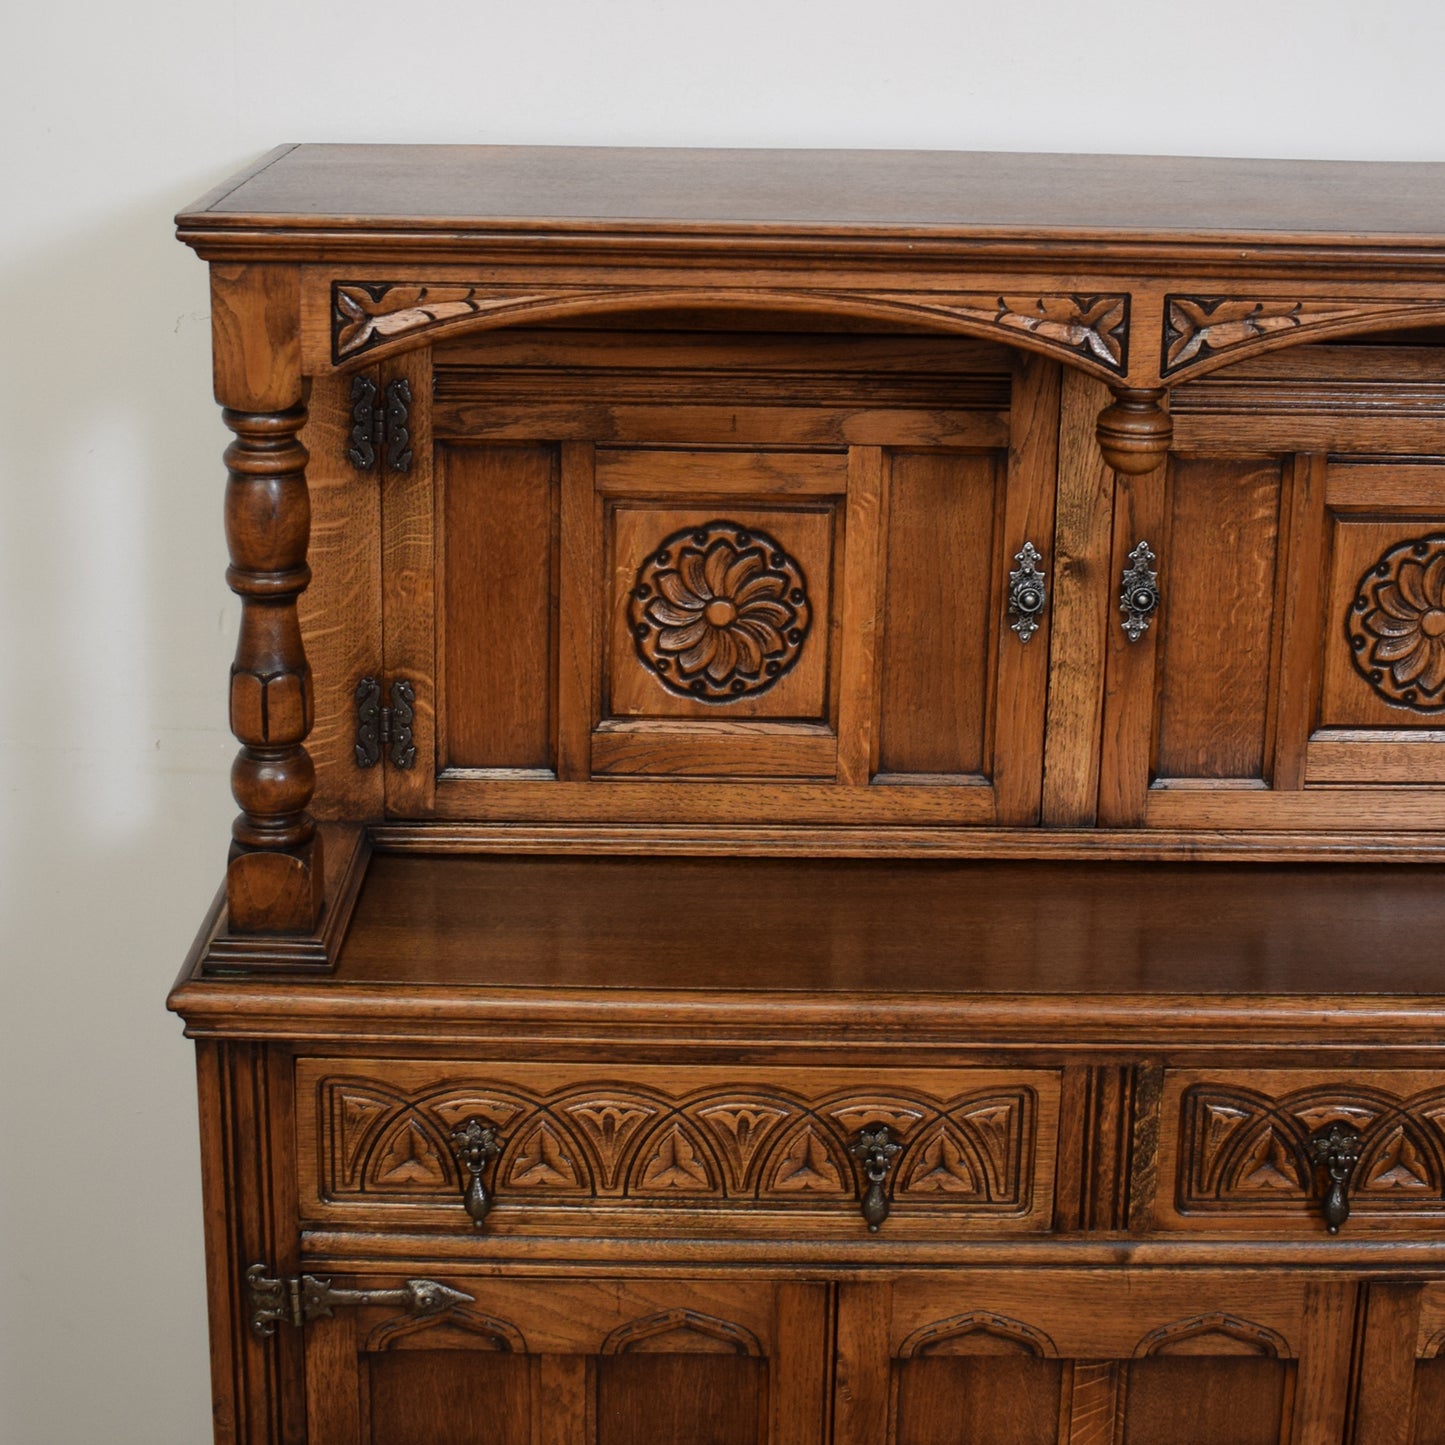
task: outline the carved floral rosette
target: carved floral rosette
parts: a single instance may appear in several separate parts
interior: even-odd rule
[[[812,620],[805,579],[798,563],[770,535],[731,521],[720,520],[672,534],[641,564],[631,593],[630,623],[640,660],[669,691],[704,701],[723,703],[766,691],[797,663]]]
[[[1357,594],[1346,616],[1346,632],[1355,666],[1387,703],[1426,712],[1445,708],[1445,534],[1403,541],[1387,551],[1358,582]]]

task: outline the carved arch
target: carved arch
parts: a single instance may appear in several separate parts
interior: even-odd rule
[[[1058,1358],[1058,1351],[1052,1340],[1045,1332],[1012,1318],[983,1311],[975,1311],[927,1324],[906,1337],[899,1347],[896,1358],[905,1359],[932,1354],[1018,1354],[1040,1359]]]
[[[634,1352],[666,1353],[681,1352],[730,1354],[757,1358],[764,1355],[763,1347],[755,1335],[739,1324],[687,1309],[674,1309],[634,1320],[613,1330],[602,1342],[600,1354],[613,1355]]]
[[[402,1317],[380,1325],[365,1339],[364,1351],[372,1353],[413,1348],[436,1348],[438,1332],[465,1335],[464,1347],[474,1349],[481,1348],[503,1353],[526,1354],[527,1348],[523,1333],[509,1322],[466,1307],[455,1307],[441,1314],[417,1318]],[[425,1331],[429,1339],[414,1345],[410,1343],[412,1337]]]
[[[331,360],[338,369],[383,358],[439,338],[502,327],[594,315],[680,309],[779,312],[859,318],[973,336],[1034,351],[1118,383],[1128,373],[1130,294],[1052,293],[861,291],[743,288],[702,290],[676,286],[534,286],[352,280],[331,283]]]
[[[1134,1358],[1176,1354],[1245,1355],[1278,1359],[1293,1358],[1293,1353],[1284,1337],[1271,1329],[1223,1312],[1215,1312],[1165,1324],[1151,1331],[1140,1340],[1133,1353]]]

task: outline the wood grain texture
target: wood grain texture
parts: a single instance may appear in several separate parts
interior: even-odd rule
[[[868,785],[878,756],[878,683],[883,612],[881,594],[885,520],[885,463],[882,448],[860,447],[850,449],[840,630],[837,778],[843,786],[859,787]]]
[[[1054,557],[1047,715],[1045,728],[1042,823],[1052,827],[1094,824],[1099,783],[1099,738],[1104,702],[1105,659],[1113,596],[1111,552],[1114,476],[1093,443],[1093,421],[1108,399],[1103,384],[1067,369],[1062,379]]]
[[[440,451],[444,549],[441,602],[447,622],[441,672],[445,687],[446,745],[442,766],[553,769],[554,590],[557,530],[556,455],[549,447],[449,447]]]

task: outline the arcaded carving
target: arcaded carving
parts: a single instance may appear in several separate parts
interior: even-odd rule
[[[1012,1347],[1019,1355],[1040,1359],[1058,1358],[1058,1351],[1052,1339],[1044,1332],[1019,1320],[985,1311],[974,1311],[934,1322],[916,1330],[902,1341],[897,1351],[897,1358],[906,1359],[930,1355],[965,1355],[983,1353],[995,1356],[1002,1352],[999,1346]]]
[[[680,1336],[686,1336],[688,1353],[716,1353],[761,1358],[765,1352],[757,1337],[742,1325],[688,1309],[673,1309],[630,1321],[611,1332],[603,1341],[599,1353],[605,1355],[676,1351]]]
[[[1346,632],[1355,666],[1381,697],[1391,704],[1426,712],[1445,708],[1445,535],[1436,534],[1402,542],[1387,551],[1359,581],[1356,595],[1346,617]]]
[[[860,1132],[886,1127],[899,1148],[890,1178],[892,1204],[1013,1214],[1029,1207],[1036,1098],[1028,1087],[981,1089],[945,1100],[907,1091],[839,1093],[812,1099],[775,1087],[710,1088],[676,1096],[642,1084],[568,1085],[549,1093],[455,1081],[414,1095],[379,1080],[350,1078],[323,1081],[320,1094],[323,1143],[320,1186],[325,1198],[450,1203],[470,1181],[453,1147],[459,1132],[488,1130],[501,1152],[492,1164],[498,1204],[527,1200],[595,1199],[656,1204],[688,1197],[716,1200],[767,1199],[773,1207],[809,1208],[858,1198],[855,1168],[847,1149]]]
[[[1441,1129],[1445,1116],[1445,1090],[1399,1100],[1371,1087],[1320,1086],[1273,1098],[1242,1087],[1213,1084],[1192,1086],[1184,1095],[1179,1207],[1186,1212],[1247,1209],[1249,1213],[1298,1214],[1301,1205],[1322,1199],[1326,1185],[1310,1144],[1311,1137],[1337,1123],[1359,1132],[1358,1159],[1351,1171],[1350,1190],[1353,1206],[1377,1212],[1445,1202],[1445,1157]]]
[[[805,580],[799,564],[769,535],[734,522],[720,520],[672,534],[641,565],[632,590],[630,619],[639,658],[670,691],[709,702],[725,702],[766,691],[797,663],[812,621]]]
[[[1135,1359],[1183,1352],[1191,1355],[1215,1352],[1200,1346],[1207,1341],[1213,1342],[1219,1354],[1258,1356],[1279,1359],[1293,1358],[1293,1352],[1284,1336],[1268,1328],[1223,1312],[1213,1312],[1169,1323],[1152,1330],[1141,1339],[1134,1351]]]

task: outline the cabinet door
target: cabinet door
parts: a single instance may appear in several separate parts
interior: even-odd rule
[[[1317,1445],[1344,1437],[1354,1293],[1351,1284],[1308,1283],[1283,1275],[1049,1272],[1017,1271],[963,1273],[840,1287],[836,1445],[1184,1445],[1226,1440],[1232,1445]]]
[[[639,1445],[821,1445],[824,1438],[827,1292],[825,1286],[758,1283],[470,1278],[448,1276],[444,1284],[470,1298],[419,1318],[393,1303],[344,1306],[306,1325],[308,1439],[312,1445]],[[332,1279],[333,1286],[391,1291],[406,1283],[393,1277]]]
[[[385,482],[386,672],[413,682],[415,766],[388,770],[385,805],[392,816],[477,821],[859,824],[1025,824],[1037,821],[1041,785],[1059,368],[996,347],[944,338],[562,333],[486,337],[440,348],[412,389],[433,399],[414,415],[414,470]]]
[[[1114,500],[1111,613],[1099,817],[1106,824],[1176,829],[1427,830],[1445,825],[1445,460],[1419,454],[1427,441],[1438,455],[1441,441],[1420,419],[1421,387],[1438,387],[1439,354],[1384,347],[1306,347],[1186,386],[1175,397],[1176,449],[1166,466],[1144,477],[1118,479]],[[1132,616],[1120,605],[1135,589],[1147,594],[1155,577],[1157,608]]]
[[[1445,1440],[1445,1284],[1385,1282],[1369,1285],[1353,1440],[1370,1445],[1436,1445]]]

